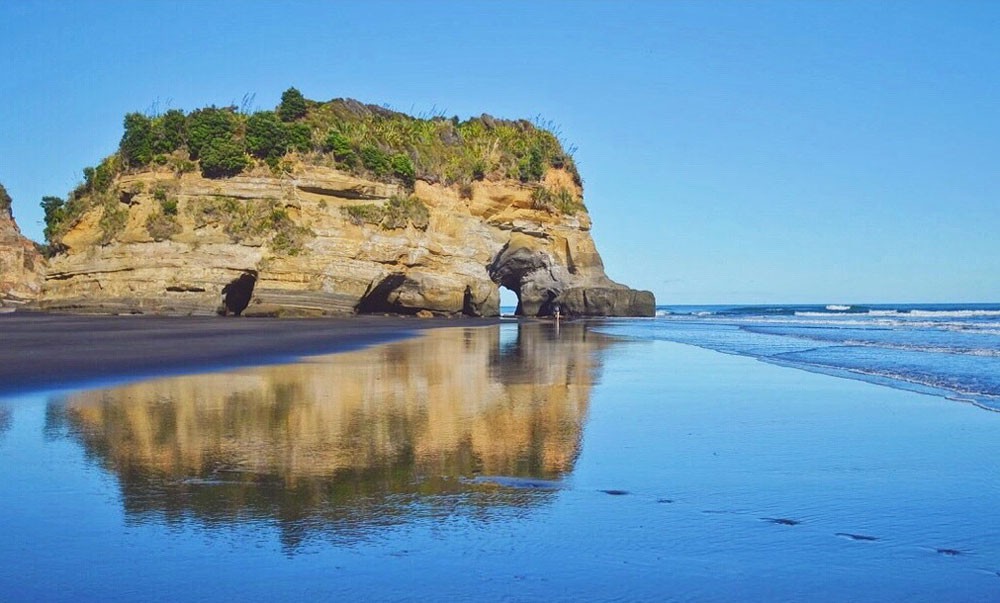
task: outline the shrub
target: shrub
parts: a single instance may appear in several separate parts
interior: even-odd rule
[[[546,211],[553,213],[559,212],[567,215],[572,215],[584,206],[577,200],[573,192],[563,187],[561,187],[554,191],[543,187],[538,187],[532,191],[532,196],[533,208]]]
[[[285,154],[287,146],[287,139],[285,126],[274,112],[257,112],[247,119],[246,134],[246,140],[247,150],[253,155],[261,159],[278,158]]]
[[[234,108],[230,107],[221,109],[213,106],[192,112],[187,118],[188,138],[188,146],[192,158],[198,159],[210,143],[222,140],[231,141],[236,132],[239,123]]]
[[[532,147],[526,156],[522,157],[518,164],[519,178],[522,182],[530,182],[539,181],[543,178],[545,169],[543,163],[541,150],[537,147]]]
[[[168,197],[166,188],[159,184],[154,191],[153,194],[154,199],[159,202],[163,214],[173,216],[178,214],[178,201],[174,198]]]
[[[482,158],[480,158],[473,161],[471,173],[473,180],[483,180],[486,176],[486,172],[488,168],[486,160]]]
[[[119,203],[113,199],[109,199],[104,202],[103,212],[99,222],[99,227],[101,231],[100,245],[106,245],[112,242],[115,238],[124,228],[126,224],[128,216],[128,209],[121,208]]]
[[[187,119],[183,111],[173,109],[168,111],[162,116],[153,120],[153,149],[155,153],[166,154],[171,153],[186,144],[187,138]]]
[[[343,164],[348,167],[354,167],[358,165],[358,157],[351,145],[350,141],[341,133],[335,130],[331,130],[325,139],[323,149],[332,154],[337,162]]]
[[[274,199],[252,201],[244,201],[229,197],[217,196],[210,200],[204,201],[192,210],[196,228],[212,224],[219,224],[233,242],[240,242],[252,239],[267,241],[274,252],[294,255],[300,252],[306,238],[313,235],[312,231],[296,224],[288,215],[284,208]]]
[[[385,207],[385,217],[382,222],[382,227],[390,229],[404,228],[408,223],[421,230],[426,229],[429,223],[429,212],[426,206],[416,197],[403,198],[394,196],[389,199]]]
[[[124,119],[124,133],[119,146],[126,164],[131,167],[136,167],[148,164],[153,154],[153,146],[152,123],[150,119],[142,114],[133,112],[126,115]]]
[[[384,205],[368,204],[352,205],[341,209],[350,222],[356,225],[371,224],[380,226],[385,229],[399,229],[404,228],[409,224],[419,229],[426,229],[429,223],[429,211],[422,201],[415,197],[402,198],[394,196],[387,200]]]
[[[413,186],[415,179],[415,170],[412,162],[409,156],[405,154],[397,154],[391,158],[390,163],[393,174],[409,186]]]
[[[68,210],[66,201],[59,197],[55,196],[43,196],[41,203],[43,210],[45,223],[44,236],[47,241],[52,242],[61,234],[63,224],[67,217]]]
[[[305,238],[314,234],[310,230],[294,223],[283,208],[278,208],[275,204],[272,208],[268,226],[268,230],[273,233],[270,243],[273,251],[290,255],[297,255],[302,249]]]
[[[154,199],[162,203],[167,200],[167,193],[166,188],[162,185],[157,185],[153,192]]]
[[[168,215],[164,213],[157,212],[149,215],[145,224],[146,229],[150,236],[156,241],[166,240],[181,232],[182,228],[173,215]]]
[[[471,182],[467,183],[460,184],[459,191],[460,197],[464,199],[472,199],[474,195],[474,190],[473,186]]]
[[[212,140],[202,149],[200,161],[202,175],[208,178],[230,177],[238,174],[249,164],[242,145],[235,140],[218,138]]]
[[[83,168],[83,186],[85,190],[92,192],[104,193],[111,187],[111,183],[114,179],[117,171],[110,161],[106,159],[95,168]]]
[[[344,207],[342,209],[345,215],[352,224],[360,226],[366,223],[373,224],[379,224],[384,216],[384,211],[382,207],[374,204],[363,204]]]
[[[221,196],[216,196],[209,200],[205,200],[193,206],[189,206],[189,212],[192,216],[195,224],[195,228],[201,228],[211,224],[219,224],[223,225],[229,221],[229,217],[237,211],[237,200],[232,198]]]
[[[364,167],[372,172],[377,176],[384,176],[389,174],[391,169],[391,164],[388,155],[376,146],[369,145],[362,148],[360,153],[361,161]]]
[[[307,152],[312,150],[312,132],[308,124],[298,123],[287,124],[285,133],[287,142],[287,149],[292,149],[301,152]]]
[[[115,177],[119,171],[119,164],[117,156],[112,155],[101,162],[94,170],[90,188],[94,191],[99,192],[106,192],[110,187]]]
[[[306,115],[307,108],[306,101],[300,91],[293,87],[291,87],[282,94],[280,103],[277,110],[277,114],[281,120],[287,122],[296,120]]]
[[[177,215],[178,211],[178,203],[177,199],[169,198],[161,202],[161,208],[164,214],[170,216]]]
[[[276,110],[243,115],[234,107],[207,107],[187,114],[175,109],[153,119],[131,113],[121,152],[126,165],[146,164],[150,157],[166,162],[199,158],[212,140],[225,139],[244,145],[252,157],[265,161],[276,174],[283,170],[280,161],[288,151],[313,152],[315,140],[328,157],[312,156],[299,159],[330,165],[329,154],[339,168],[384,180],[396,180],[411,186],[416,178],[456,185],[487,178],[514,178],[526,183],[539,182],[549,167],[568,170],[577,184],[582,184],[571,155],[574,148],[564,149],[557,133],[552,132],[550,123],[497,119],[486,115],[462,121],[457,117],[446,119],[439,115],[420,118],[343,98],[324,103],[308,102],[296,88],[288,88]],[[186,148],[187,158],[178,154]]]
[[[171,159],[171,162],[175,171],[178,175],[195,171],[196,164],[188,159],[175,157]]]

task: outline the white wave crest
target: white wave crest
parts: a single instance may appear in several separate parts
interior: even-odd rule
[[[1000,317],[1000,310],[955,310],[951,311],[915,310],[911,310],[908,314],[913,317],[932,318],[958,318],[981,317]]]
[[[830,311],[847,311],[851,309],[851,306],[849,305],[829,304],[825,308]]]
[[[1000,350],[987,348],[975,348],[956,346],[942,346],[911,344],[851,339],[845,339],[842,344],[852,346],[929,353],[963,355],[981,357],[1000,357]],[[828,343],[837,344],[835,340]]]

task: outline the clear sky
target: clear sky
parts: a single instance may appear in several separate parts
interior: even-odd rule
[[[839,1],[657,2],[212,2],[12,1],[0,3],[0,179],[14,199],[15,217],[28,237],[42,240],[41,196],[64,195],[82,179],[82,169],[116,150],[126,112],[238,103],[249,92],[260,109],[273,108],[289,85],[315,100],[350,97],[408,112],[543,118],[557,124],[576,153],[594,226],[593,234],[611,278],[655,292],[659,303],[885,302],[1000,301],[1000,2]]]

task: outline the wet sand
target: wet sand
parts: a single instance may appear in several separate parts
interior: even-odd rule
[[[408,337],[423,329],[452,326],[495,325],[500,319],[461,319],[372,316],[312,319],[122,316],[85,316],[16,312],[0,315],[0,394],[46,389],[66,388],[109,379],[123,379],[289,361],[301,356],[349,350]]]

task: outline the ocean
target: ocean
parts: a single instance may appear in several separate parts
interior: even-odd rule
[[[688,344],[725,353],[751,357],[774,364],[867,381],[891,387],[946,397],[953,400],[970,403],[988,410],[1000,411],[1000,304],[893,304],[834,305],[658,306],[656,318],[648,321],[618,321],[602,331],[633,338],[665,340]]]

